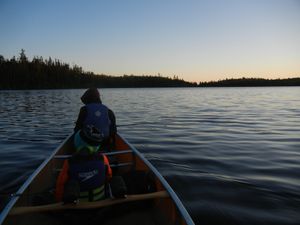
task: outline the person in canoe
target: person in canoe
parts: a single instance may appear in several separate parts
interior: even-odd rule
[[[76,123],[74,130],[75,133],[82,129],[85,132],[90,136],[96,141],[101,140],[104,144],[104,150],[107,151],[111,150],[114,146],[115,142],[115,135],[117,131],[116,123],[116,119],[113,111],[103,104],[102,103],[99,92],[97,88],[90,88],[81,96],[81,101],[85,104],[80,110]]]
[[[104,199],[106,196],[106,185],[112,177],[112,172],[107,157],[99,152],[102,146],[102,142],[96,142],[93,140],[89,141],[89,137],[80,129],[74,136],[74,153],[71,158],[64,161],[63,167],[58,177],[56,184],[56,189],[55,193],[56,201],[73,202],[79,199],[81,201],[96,201]]]

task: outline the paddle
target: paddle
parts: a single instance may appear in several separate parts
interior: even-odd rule
[[[18,215],[30,213],[46,212],[53,211],[57,211],[69,209],[91,209],[104,207],[112,205],[124,203],[128,202],[144,200],[158,198],[164,198],[169,197],[169,194],[165,191],[159,191],[157,192],[149,193],[145,194],[129,195],[128,194],[126,198],[118,199],[106,199],[101,201],[91,202],[84,202],[75,204],[69,203],[71,204],[65,204],[61,202],[52,204],[37,206],[32,206],[18,207],[12,208],[12,209],[9,214],[10,215]]]

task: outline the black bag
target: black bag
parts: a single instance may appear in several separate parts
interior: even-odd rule
[[[74,203],[79,199],[80,193],[80,186],[78,181],[74,180],[70,180],[68,181],[67,181],[64,187],[63,202],[66,203]]]
[[[120,176],[113,176],[110,182],[110,185],[113,197],[118,198],[125,198],[125,196],[127,193],[127,188],[125,183],[122,177]]]
[[[144,171],[131,171],[123,175],[124,180],[127,187],[127,194],[142,194],[154,192],[156,191],[156,188],[154,179],[153,174],[148,172],[148,173]]]

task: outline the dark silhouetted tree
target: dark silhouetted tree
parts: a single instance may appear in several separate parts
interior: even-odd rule
[[[25,54],[25,50],[23,49],[21,49],[19,60],[19,62],[23,63],[27,63],[28,61],[27,56]]]
[[[73,65],[71,68],[68,63],[64,63],[57,59],[53,59],[50,57],[44,61],[43,57],[35,56],[33,57],[32,61],[29,61],[25,53],[25,49],[21,49],[20,56],[17,61],[14,56],[10,60],[6,60],[4,57],[0,57],[0,79],[1,77],[0,89],[38,89],[61,88],[87,88],[91,86],[95,86],[104,88],[107,87],[180,87],[197,86],[196,84],[177,79],[172,79],[164,77],[160,74],[156,76],[140,76],[130,75],[118,76],[96,75],[91,72],[85,72],[79,65]]]

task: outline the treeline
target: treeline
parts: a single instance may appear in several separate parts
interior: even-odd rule
[[[35,57],[30,61],[27,57],[24,50],[22,49],[18,58],[14,57],[10,59],[6,59],[0,54],[0,89],[49,89],[72,88],[87,88],[92,86],[101,88],[120,87],[188,87],[197,86],[197,83],[193,83],[187,82],[175,76],[173,78],[158,76],[143,76],[125,75],[121,76],[97,75],[92,72],[85,72],[81,67],[76,65],[72,66],[57,59],[53,60],[50,56],[47,60],[42,57]]]
[[[296,77],[298,78],[278,79],[272,79],[252,78],[248,78],[232,79],[228,79],[216,81],[204,82],[200,82],[198,86],[201,87],[249,87],[270,86],[300,86],[300,77]]]
[[[0,54],[0,90],[23,89],[56,89],[79,88],[97,87],[102,88],[131,87],[238,87],[261,86],[300,86],[300,78],[278,79],[247,78],[233,79],[228,79],[216,81],[193,83],[182,80],[175,76],[173,78],[165,77],[160,75],[154,76],[147,76],[125,75],[121,76],[97,75],[92,72],[85,72],[81,67],[76,65],[72,66],[57,59],[39,57],[35,57],[30,61],[27,57],[24,50],[22,49],[18,58],[14,57],[6,59]]]

